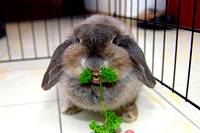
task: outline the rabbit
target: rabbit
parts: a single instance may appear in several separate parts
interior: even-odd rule
[[[134,38],[129,29],[124,23],[114,17],[102,15],[95,15],[88,18],[78,26],[74,28],[69,38],[68,38],[61,44],[57,47],[52,57],[49,65],[44,75],[42,83],[42,89],[47,90],[57,84],[59,92],[61,111],[68,114],[74,114],[84,110],[102,113],[101,98],[99,94],[99,89],[98,82],[93,82],[95,74],[93,77],[92,84],[82,86],[79,81],[79,77],[81,73],[85,68],[89,68],[95,72],[99,72],[100,68],[103,66],[112,68],[116,70],[118,74],[118,81],[112,85],[103,85],[103,94],[105,98],[107,108],[115,111],[117,115],[122,116],[125,121],[129,122],[136,121],[138,113],[135,101],[143,85],[143,84],[151,88],[155,87],[156,81],[146,63],[144,55],[141,49],[135,41]]]

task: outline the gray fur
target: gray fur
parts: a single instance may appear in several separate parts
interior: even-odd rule
[[[76,105],[86,110],[97,111],[95,112],[100,112],[102,111],[101,106],[101,101],[99,93],[99,87],[97,86],[92,86],[92,90],[90,87],[88,88],[79,84],[79,79],[70,79],[67,75],[63,74],[60,79],[59,85],[61,93],[66,95],[64,95],[64,97],[68,97],[68,99]],[[112,87],[103,87],[103,94],[105,98],[106,104],[107,105],[109,109],[115,109],[127,104],[128,103],[132,102],[138,94],[142,86],[142,83],[140,82],[135,78],[130,75],[127,75],[126,78],[121,81],[118,82],[116,86]],[[61,99],[66,99],[62,97]]]
[[[69,45],[73,43],[73,41],[74,40],[70,39],[68,40],[67,40],[63,43],[57,47],[53,55],[50,63],[47,70],[46,70],[42,83],[42,88],[45,90],[47,90],[55,85],[58,81],[61,74],[61,69],[62,65],[61,67],[62,62],[61,58],[64,51]]]
[[[156,82],[147,65],[145,59],[144,55],[141,49],[134,40],[135,39],[133,39],[129,36],[124,36],[120,37],[120,38],[117,43],[122,44],[126,44],[128,47],[127,52],[128,50],[131,59],[136,63],[137,63],[138,67],[135,67],[135,71],[132,72],[132,74],[136,75],[137,78],[149,87],[152,88],[155,86]]]
[[[134,40],[134,39],[128,28],[120,21],[112,17],[99,15],[95,15],[87,19],[79,26],[75,28],[72,35],[74,39],[70,39],[66,41],[57,48],[54,53],[49,66],[44,76],[42,86],[45,90],[50,88],[58,82],[59,91],[61,103],[61,111],[69,114],[77,112],[83,109],[86,110],[100,112],[102,111],[101,106],[101,100],[99,94],[99,87],[95,85],[87,86],[80,85],[78,75],[81,74],[77,72],[76,75],[71,71],[65,67],[64,62],[64,58],[70,58],[74,55],[67,54],[67,55],[71,57],[63,57],[68,52],[65,52],[69,49],[68,53],[72,49],[76,49],[76,46],[82,46],[78,49],[84,48],[89,54],[83,55],[82,59],[87,58],[85,61],[87,67],[91,67],[93,69],[99,67],[106,62],[106,58],[101,57],[105,47],[108,47],[116,49],[109,56],[115,55],[117,59],[121,57],[118,56],[117,50],[122,52],[127,59],[130,60],[129,65],[133,63],[133,66],[129,66],[122,71],[127,70],[121,75],[123,75],[115,85],[111,86],[103,86],[103,92],[108,109],[120,110],[120,108],[124,107],[128,109],[126,110],[122,109],[121,112],[124,112],[124,117],[130,117],[126,119],[136,120],[137,110],[135,104],[131,104],[133,106],[129,106],[129,104],[134,102],[143,84],[143,83],[152,88],[155,86],[155,80],[152,75],[147,65],[142,51]],[[72,61],[76,61],[76,64],[80,64],[76,69],[72,69],[79,71],[85,67],[80,65],[81,60],[72,59]],[[68,62],[69,66],[71,62]],[[126,64],[122,64],[122,65],[126,66]],[[109,60],[108,65],[109,67]]]

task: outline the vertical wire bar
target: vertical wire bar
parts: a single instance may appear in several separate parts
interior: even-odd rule
[[[116,18],[117,14],[117,0],[115,0],[114,3],[114,15]]]
[[[11,56],[10,46],[9,39],[7,32],[6,24],[5,22],[5,26],[6,34],[7,34],[5,38],[7,51],[8,53],[8,57],[9,61],[12,59]]]
[[[121,13],[121,0],[119,0],[119,15],[120,19],[122,14]]]
[[[163,82],[164,76],[165,62],[165,52],[166,38],[166,22],[167,18],[168,4],[168,0],[166,0],[165,12],[165,16],[164,21],[165,19],[164,23],[164,27],[163,40],[163,48],[162,61],[162,67],[161,78],[161,82]]]
[[[181,1],[182,0],[178,0],[178,11],[177,22],[176,37],[175,50],[175,54],[174,65],[173,78],[172,91],[174,90],[176,78],[176,68],[177,58],[178,46],[179,32],[179,27],[180,15]]]
[[[154,20],[153,24],[154,22],[153,36],[153,44],[152,57],[152,74],[154,74],[154,70],[155,56],[155,34],[156,36],[155,31],[156,33],[155,28],[155,24],[156,16],[157,4],[157,0],[155,0],[154,11]]]
[[[70,20],[71,30],[72,32],[74,25],[74,17],[72,16],[70,16]],[[97,10],[96,12],[98,12]]]
[[[36,41],[35,34],[35,30],[33,22],[33,12],[31,8],[31,11],[29,13],[31,14],[31,18],[30,23],[32,35],[33,46],[34,58],[38,58],[37,51]],[[30,1],[30,3],[31,3],[31,2]]]
[[[21,52],[22,59],[24,59],[25,58],[24,53],[24,51],[22,39],[22,34],[21,27],[19,21],[17,21],[17,28],[19,40]]]
[[[74,25],[74,19],[73,21],[74,17],[72,16],[70,16],[70,21],[71,29],[73,29]]]
[[[74,24],[73,20],[73,16],[70,16],[70,24],[72,29],[74,26],[74,25],[73,22]]]
[[[56,89],[56,93],[57,101],[58,113],[59,123],[60,133],[63,133],[62,127],[62,123],[61,110],[60,103],[59,90],[57,86]]]
[[[99,4],[98,0],[96,0],[96,13],[100,12],[99,11]]]
[[[30,22],[32,35],[33,47],[34,57],[37,58],[38,58],[37,51],[36,41],[35,34],[35,30],[33,20],[33,12],[31,8],[30,15],[31,13],[31,18]]]
[[[111,0],[108,0],[108,15],[111,15]]]
[[[49,43],[48,30],[47,19],[44,20],[45,36],[46,40],[47,52],[47,56],[50,57],[51,56]]]
[[[45,39],[46,39],[47,55],[48,57],[51,57],[51,53],[50,53],[49,36],[48,36],[48,23],[47,23],[47,17],[45,18],[45,20],[44,20]],[[47,4],[50,7],[48,1]],[[51,12],[48,10],[48,12]],[[48,9],[49,9],[49,8]]]
[[[60,9],[59,11],[58,7],[56,7],[56,13],[58,16],[56,19],[58,29],[58,33],[59,45],[62,41],[61,34],[61,24],[59,14],[60,16]],[[60,1],[56,0],[57,6],[59,6],[59,2]]]
[[[21,58],[24,59],[24,50],[23,46],[22,37],[21,29],[19,19],[19,12],[18,14],[19,10],[18,12],[18,7],[14,7],[16,12],[17,25],[17,29],[18,35],[20,46]],[[16,1],[17,0],[13,0],[15,6],[17,6]]]
[[[130,20],[131,18],[130,22],[131,34],[132,32],[132,28],[133,24],[132,26],[132,22],[133,18],[132,20],[133,15],[132,11],[133,13],[133,8],[132,4],[133,4],[132,0],[130,0],[131,7],[130,8]]]
[[[137,0],[137,31],[136,36],[137,34],[136,40],[139,45],[139,0]]]
[[[144,56],[146,56],[146,28],[145,26],[144,33]],[[145,0],[145,20],[144,21],[146,26],[147,13],[147,0]]]
[[[8,37],[6,36],[5,40],[6,38],[6,46],[8,54],[8,58],[10,62],[11,58],[12,60],[11,55],[10,48],[9,41]]]
[[[191,40],[190,49],[189,63],[188,72],[187,82],[186,91],[186,96],[185,94],[186,98],[185,100],[187,101],[188,99],[188,95],[190,80],[191,66],[192,60],[193,46],[194,35],[195,21],[196,16],[197,0],[194,0],[193,11],[192,26]]]
[[[6,46],[8,57],[9,62],[11,59],[11,53],[10,48],[8,35],[7,28],[7,24],[6,19],[4,15],[2,15],[2,18],[4,21],[3,25],[4,24],[6,34],[5,39]],[[4,7],[3,10],[4,12],[1,14],[5,14],[5,12]],[[4,5],[4,2],[3,3]]]
[[[124,3],[124,21],[126,24],[127,20],[127,13],[126,15],[127,7],[127,0],[125,0]]]
[[[74,24],[74,17],[72,16],[70,16],[70,18],[71,30],[73,30]]]
[[[59,44],[63,43],[62,42],[61,29],[61,25],[60,18],[57,18],[57,22],[58,32],[59,40]]]
[[[35,34],[35,30],[34,25],[32,19],[31,21],[31,28],[33,40],[33,49],[34,47],[33,51],[34,49],[34,54],[35,58],[38,58],[37,52],[36,41]]]

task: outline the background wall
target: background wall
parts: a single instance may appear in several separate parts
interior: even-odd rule
[[[130,17],[136,17],[137,15],[137,7],[138,3],[137,2],[139,1],[139,12],[144,11],[145,9],[145,1],[147,1],[147,9],[154,9],[155,5],[155,0],[115,0],[110,0],[111,6],[111,14],[114,14],[115,8],[116,5],[116,13],[118,15],[120,15]],[[99,10],[100,12],[107,13],[109,12],[109,0],[84,0],[85,6],[87,10],[92,11],[96,11],[96,1],[98,2]],[[157,3],[156,8],[159,10],[165,10],[165,8],[166,0],[157,0]],[[130,11],[131,7],[131,1],[132,1],[132,12]],[[114,2],[116,1],[117,4],[115,5]],[[121,6],[121,11],[120,8],[120,4]],[[124,8],[127,7],[126,9]]]
[[[194,25],[195,29],[196,29],[200,30],[200,0],[196,0],[196,4],[195,2],[194,4],[195,1],[193,0],[180,0],[180,10],[179,25],[182,27],[192,28],[193,17],[194,13],[194,5],[196,5],[196,9],[195,13],[196,12],[195,18],[194,22],[195,21]],[[177,0],[168,0],[168,14],[175,16],[177,19],[178,17],[178,9],[179,1]]]
[[[44,19],[48,19],[66,16],[76,15],[80,15],[85,14],[84,9],[84,4],[83,0],[76,1],[72,0],[73,1],[65,0],[0,0],[0,21],[2,19],[6,21],[24,21]],[[1,8],[2,5],[3,8]]]
[[[147,2],[147,9],[154,9],[155,7],[155,0],[89,0],[84,0],[84,3],[87,10],[90,11],[95,12],[97,7],[97,3],[95,2],[98,2],[98,11],[102,13],[109,13],[109,1],[110,1],[110,13],[113,14],[116,10],[116,15],[126,16],[129,17],[133,17],[133,18],[137,17],[138,11],[138,3],[139,5],[139,13],[140,13],[145,10],[145,2]],[[194,0],[180,0],[180,10],[179,26],[186,28],[192,28],[192,24],[194,8]],[[168,0],[168,8],[167,6],[168,15],[171,15],[175,17],[176,18],[178,18],[178,2],[179,0]],[[197,6],[196,11],[195,24],[194,28],[199,30],[200,28],[200,0],[197,0],[196,4],[195,5]],[[159,10],[163,10],[164,12],[166,5],[166,0],[157,0],[156,9]],[[131,1],[132,1],[132,11],[130,11],[131,9]],[[115,3],[116,1],[116,5]]]

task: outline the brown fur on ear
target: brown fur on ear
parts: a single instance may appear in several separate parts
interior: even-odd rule
[[[106,47],[105,48],[103,52],[103,57],[109,62],[108,66],[118,70],[119,78],[120,79],[122,79],[124,75],[127,71],[127,70],[132,69],[132,65],[133,65],[132,61],[130,60],[129,53],[124,49],[117,46],[113,44],[110,44]]]
[[[58,46],[54,52],[53,56],[52,57],[49,65],[45,73],[43,78],[42,85],[41,85],[44,90],[47,90],[54,86],[58,81],[60,76],[62,72],[61,70],[62,64],[62,56],[65,50],[69,45],[73,43],[73,41],[71,40],[66,40],[66,41]]]
[[[134,72],[134,74],[138,79],[149,87],[152,88],[155,86],[156,82],[156,81],[148,67],[146,63],[144,55],[141,49],[135,41],[129,36],[124,36],[120,37],[118,44],[119,42],[119,46],[120,44],[128,46],[126,50],[129,52],[129,55],[134,64],[136,64],[136,66],[134,66],[133,74]]]
[[[63,66],[69,73],[74,74],[72,75],[78,78],[82,71],[81,59],[87,56],[88,51],[87,48],[79,43],[74,43],[74,44],[69,46],[64,52],[62,58],[62,62]]]

